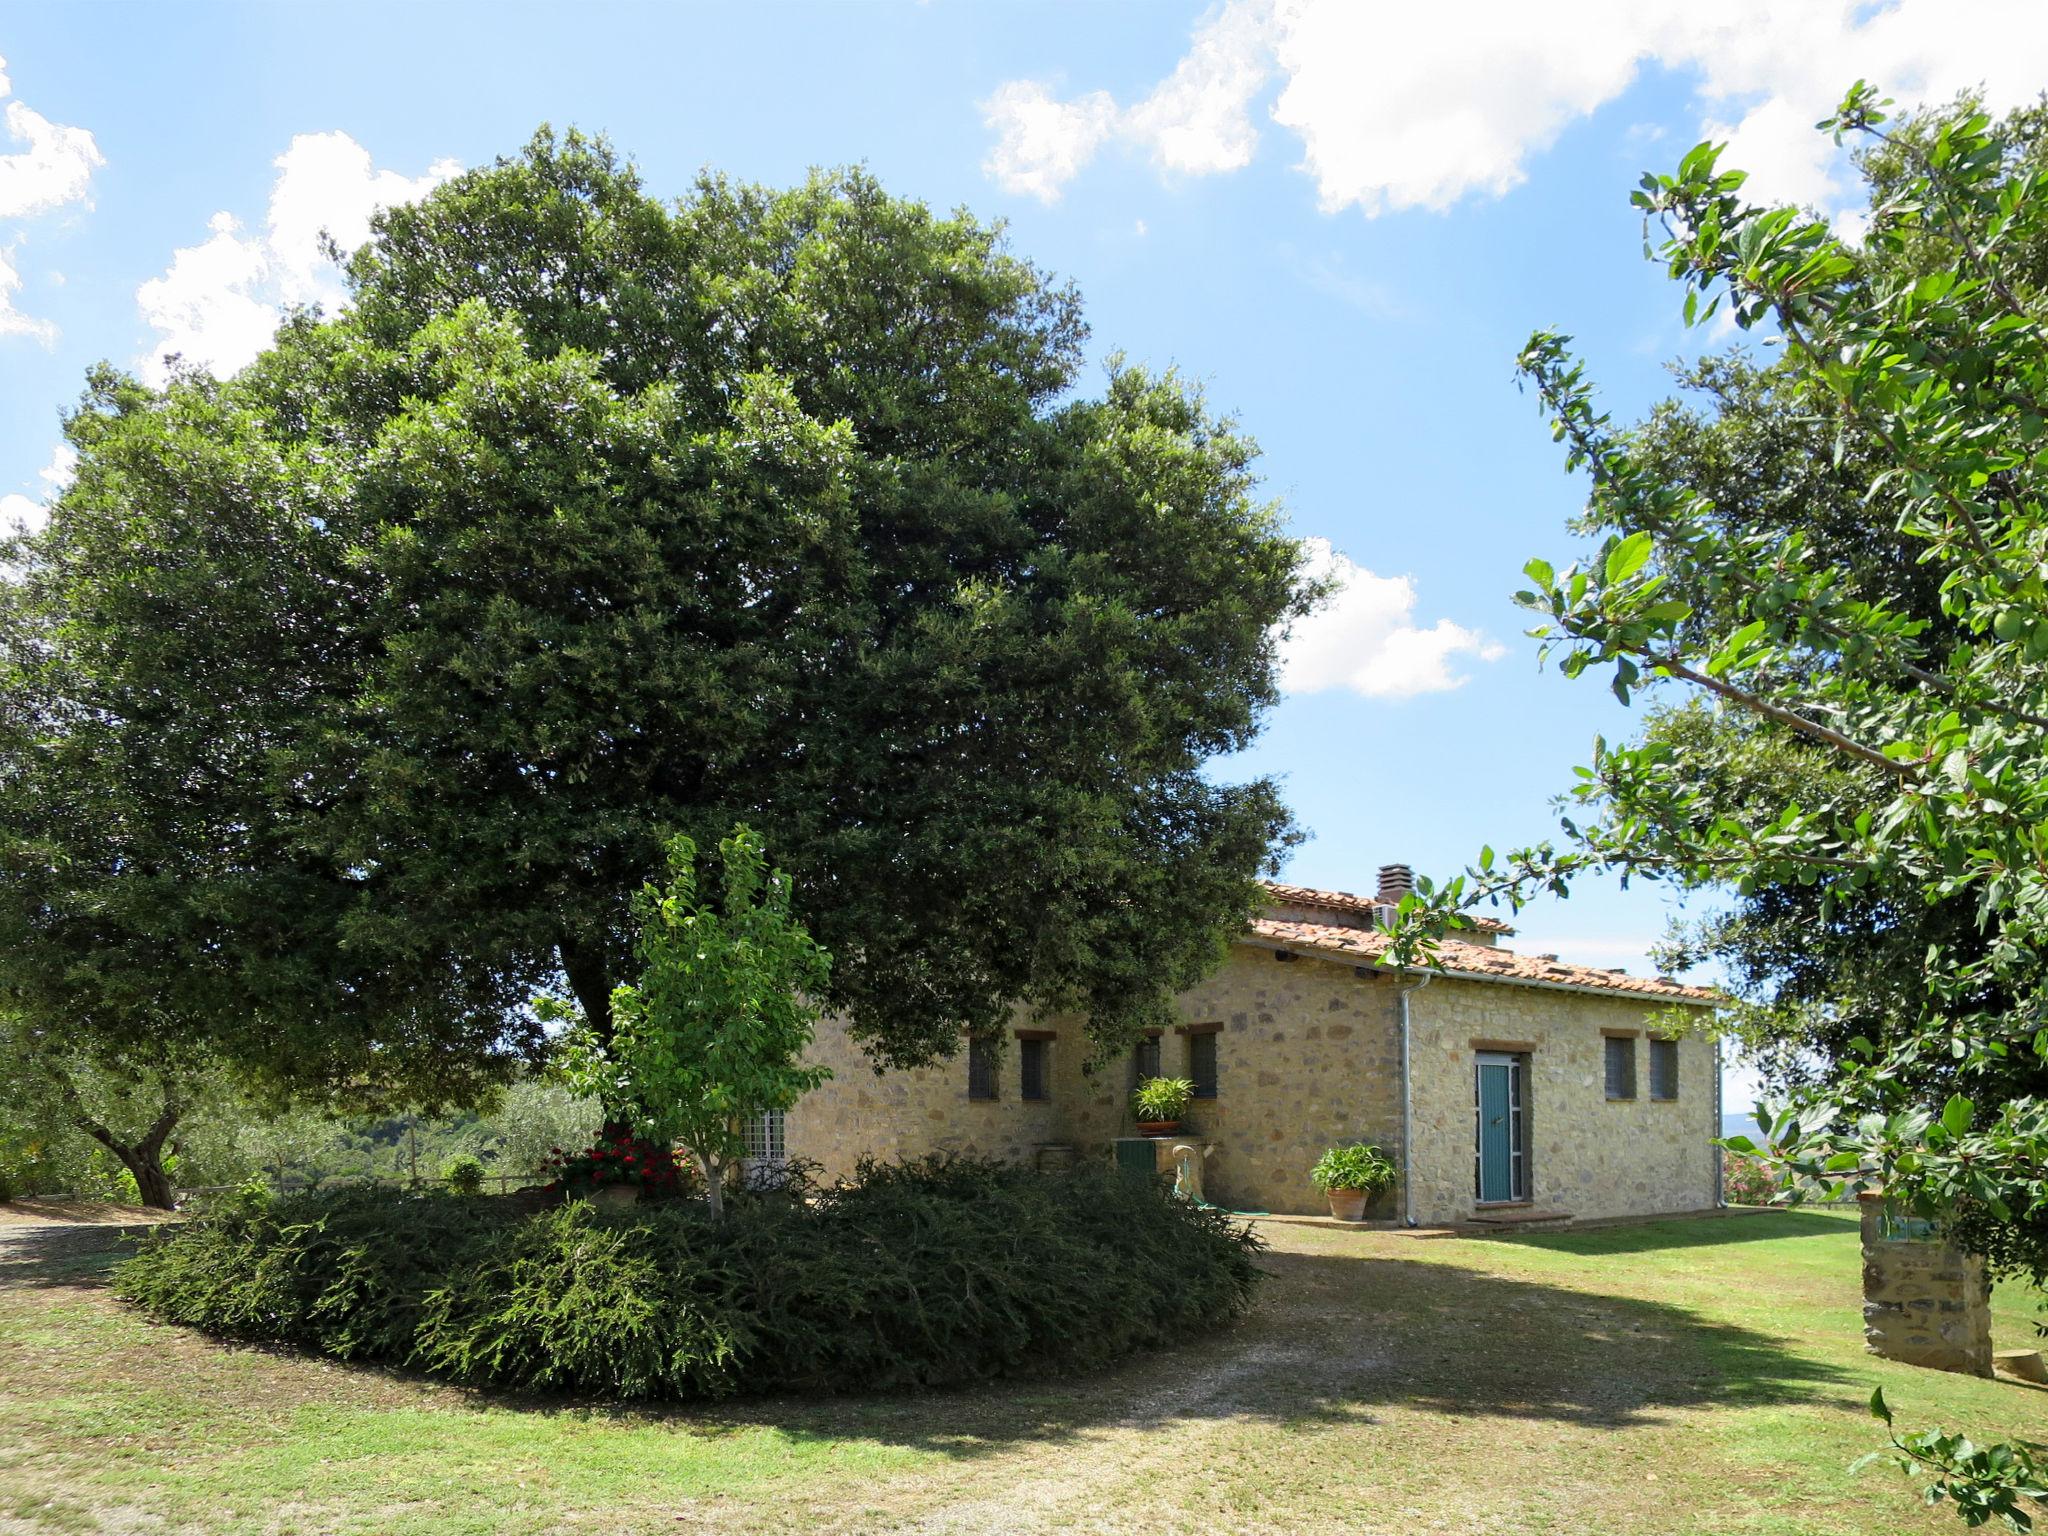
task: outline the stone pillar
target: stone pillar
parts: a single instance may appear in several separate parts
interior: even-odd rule
[[[1866,1348],[1870,1353],[1907,1364],[1988,1377],[1993,1374],[1988,1281],[1982,1258],[1962,1252],[1937,1237],[1926,1222],[1903,1218],[1878,1193],[1860,1195]]]

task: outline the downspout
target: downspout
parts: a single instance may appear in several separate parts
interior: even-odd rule
[[[1399,987],[1400,1072],[1402,1101],[1401,1124],[1403,1175],[1403,1219],[1405,1227],[1414,1228],[1419,1225],[1415,1215],[1413,1140],[1412,1135],[1412,1038],[1410,994],[1428,985],[1434,974],[1425,970],[1419,980]]]
[[[1725,1196],[1725,1149],[1719,1144],[1725,1128],[1725,1116],[1723,1106],[1723,1060],[1721,1039],[1717,1034],[1713,1041],[1713,1064],[1712,1125],[1715,1193],[1714,1204],[1716,1209],[1725,1209],[1727,1204]]]

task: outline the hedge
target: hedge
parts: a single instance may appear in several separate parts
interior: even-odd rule
[[[987,1161],[929,1159],[897,1166],[863,1165],[854,1180],[830,1189],[739,1195],[717,1223],[695,1202],[668,1202],[609,1212],[581,1200],[538,1210],[519,1199],[340,1187],[222,1211],[161,1232],[117,1270],[116,1290],[156,1317],[230,1337],[288,1344],[347,1359],[409,1367],[469,1385],[673,1400],[773,1391],[848,1391],[953,1385],[1001,1375],[1081,1371],[1227,1323],[1249,1306],[1260,1277],[1257,1237],[1230,1218],[1093,1164],[1050,1174]]]

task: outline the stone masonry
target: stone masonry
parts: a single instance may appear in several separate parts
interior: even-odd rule
[[[1882,1196],[1864,1195],[1861,1204],[1866,1349],[1869,1353],[1907,1364],[1986,1377],[1993,1376],[1993,1352],[1990,1323],[1990,1289],[1982,1258],[1959,1251],[1913,1224],[1902,1230],[1890,1219]]]
[[[1643,1033],[1653,1027],[1652,1002],[1442,976],[1413,994],[1415,1157],[1405,1160],[1401,1143],[1399,989],[1392,975],[1243,942],[1216,973],[1178,999],[1181,1026],[1161,1039],[1161,1073],[1188,1076],[1189,1029],[1216,1029],[1217,1095],[1192,1105],[1182,1132],[1213,1149],[1203,1165],[1207,1199],[1235,1209],[1295,1213],[1327,1212],[1307,1173],[1325,1147],[1350,1140],[1371,1140],[1413,1171],[1417,1220],[1429,1224],[1466,1219],[1474,1211],[1474,1054],[1479,1049],[1511,1047],[1527,1056],[1531,1204],[1590,1218],[1697,1210],[1716,1204],[1714,1050],[1702,1037],[1681,1039],[1678,1098],[1636,1101],[1608,1102],[1604,1095],[1602,1030]],[[1044,1146],[1071,1146],[1079,1157],[1109,1157],[1113,1138],[1134,1130],[1125,1102],[1133,1075],[1129,1056],[1092,1064],[1080,1019],[1032,1020],[1019,1015],[1014,1026],[1052,1031],[1049,1098],[1022,1101],[1017,1045],[1010,1040],[995,1100],[969,1100],[965,1053],[932,1068],[877,1073],[833,1020],[822,1025],[813,1055],[835,1073],[787,1116],[787,1151],[844,1175],[861,1155],[889,1159],[940,1150],[1033,1161]],[[1378,1220],[1400,1217],[1403,1193],[1397,1187],[1367,1213]]]
[[[1416,1207],[1422,1222],[1464,1219],[1474,1210],[1475,1157],[1474,1055],[1484,1049],[1525,1056],[1530,1205],[1588,1219],[1690,1212],[1713,1208],[1719,1199],[1717,1062],[1714,1043],[1697,1033],[1678,1037],[1678,1096],[1665,1101],[1651,1098],[1646,1043],[1664,1021],[1654,1000],[1438,978],[1411,994]],[[1637,1097],[1610,1101],[1605,1094],[1604,1041],[1611,1033],[1637,1042]]]

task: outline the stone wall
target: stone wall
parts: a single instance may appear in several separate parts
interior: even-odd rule
[[[1399,1161],[1401,1121],[1399,1053],[1392,982],[1374,973],[1362,978],[1351,967],[1303,956],[1286,962],[1255,946],[1237,945],[1223,968],[1177,1001],[1186,1024],[1217,1023],[1217,1097],[1195,1103],[1188,1119],[1215,1150],[1204,1167],[1209,1200],[1235,1209],[1327,1214],[1327,1204],[1307,1173],[1328,1146],[1357,1139],[1375,1142]],[[1162,1069],[1169,1076],[1186,1074],[1188,1036],[1176,1034],[1164,1041]],[[1390,1218],[1398,1212],[1397,1196],[1390,1192],[1369,1215]]]
[[[786,1116],[787,1155],[819,1162],[829,1178],[848,1174],[862,1155],[890,1161],[937,1151],[1031,1161],[1043,1145],[1065,1144],[1107,1156],[1109,1139],[1129,1126],[1121,1102],[1129,1084],[1112,1072],[1084,1073],[1088,1048],[1079,1020],[1030,1021],[1020,1012],[1016,1026],[1052,1029],[1049,1099],[1022,1100],[1020,1054],[1015,1038],[1008,1039],[994,1100],[975,1100],[968,1097],[968,1060],[964,1049],[950,1061],[910,1071],[877,1072],[835,1018],[822,1022],[809,1059],[832,1069],[833,1079],[804,1097]]]
[[[1417,1217],[1427,1223],[1464,1219],[1473,1212],[1473,1040],[1508,1041],[1529,1048],[1533,1203],[1587,1217],[1703,1209],[1717,1201],[1712,1044],[1694,1037],[1681,1041],[1679,1099],[1668,1103],[1648,1100],[1647,1057],[1638,1063],[1642,1099],[1619,1105],[1605,1102],[1601,1028],[1643,1028],[1646,1004],[1555,990],[1438,978],[1414,995]],[[1240,943],[1220,970],[1176,1001],[1183,1026],[1217,1025],[1217,1096],[1193,1104],[1184,1130],[1212,1149],[1203,1169],[1207,1199],[1235,1209],[1314,1214],[1328,1209],[1307,1174],[1325,1147],[1350,1140],[1371,1140],[1402,1161],[1398,988],[1388,976],[1305,955],[1282,961],[1271,950]],[[1125,1102],[1132,1076],[1128,1057],[1086,1071],[1087,1044],[1079,1020],[1040,1023],[1053,1031],[1051,1099],[1023,1102],[1016,1044],[1011,1040],[995,1101],[968,1099],[966,1053],[933,1068],[876,1074],[836,1023],[822,1025],[813,1057],[834,1069],[834,1080],[805,1098],[787,1117],[787,1150],[843,1175],[861,1154],[890,1159],[937,1150],[1029,1160],[1046,1144],[1073,1145],[1078,1155],[1109,1157],[1111,1140],[1134,1130]],[[1188,1076],[1189,1035],[1175,1029],[1161,1040],[1161,1073]],[[1368,1216],[1393,1220],[1402,1213],[1401,1190],[1382,1196]]]
[[[1475,1211],[1475,1053],[1485,1048],[1526,1052],[1526,1104],[1532,1205],[1584,1219],[1704,1210],[1718,1203],[1716,1054],[1713,1042],[1695,1034],[1680,1037],[1676,1099],[1650,1099],[1647,1036],[1655,1029],[1653,1000],[1437,977],[1412,994],[1416,1217],[1425,1224],[1464,1219]],[[1604,1032],[1636,1032],[1638,1097],[1612,1102],[1605,1097]]]
[[[1992,1377],[1993,1361],[1988,1282],[1982,1259],[1919,1232],[1903,1236],[1889,1226],[1882,1198],[1866,1195],[1861,1202],[1866,1349],[1872,1354],[1912,1365]]]

